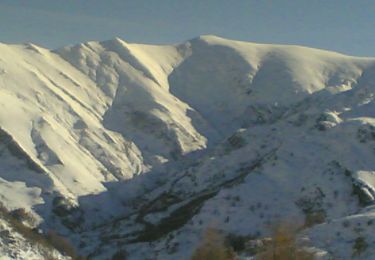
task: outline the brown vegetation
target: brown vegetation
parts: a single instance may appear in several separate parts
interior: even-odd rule
[[[24,209],[17,209],[13,211],[9,212],[5,206],[0,203],[0,218],[5,220],[10,226],[13,230],[21,235],[30,243],[39,249],[39,252],[43,255],[45,259],[54,259],[53,252],[55,250],[59,251],[61,254],[69,256],[73,259],[85,259],[79,256],[70,242],[65,238],[56,234],[55,232],[49,231],[46,235],[40,234],[30,227],[25,225],[23,222],[26,221],[34,220],[31,214]]]
[[[230,260],[235,259],[235,254],[232,248],[226,245],[224,236],[217,230],[212,228],[208,228],[205,233],[203,239],[201,243],[195,251],[191,259],[194,260]]]
[[[296,239],[299,228],[294,225],[290,224],[284,223],[277,225],[272,229],[272,233],[271,242],[265,245],[265,246],[257,255],[257,259],[264,260],[310,260],[314,259],[313,253],[307,251],[299,245],[297,243]]]
[[[237,253],[241,253],[255,255],[256,259],[263,260],[310,260],[314,259],[314,254],[308,251],[297,243],[297,234],[301,227],[295,225],[283,223],[272,227],[272,236],[268,238],[254,240],[249,237],[236,236],[230,235],[225,236],[219,231],[215,229],[209,228],[205,233],[202,241],[193,253],[192,260],[231,260],[236,259]],[[250,246],[254,242],[258,241],[257,246]]]

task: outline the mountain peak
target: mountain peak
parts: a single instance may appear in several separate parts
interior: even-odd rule
[[[294,219],[303,226],[304,235],[310,239],[312,247],[340,259],[350,258],[360,239],[361,245],[375,240],[373,229],[375,194],[375,163],[374,158],[375,138],[375,59],[356,58],[325,51],[296,46],[258,44],[230,40],[212,35],[203,35],[179,45],[151,45],[127,43],[120,38],[99,42],[92,41],[50,52],[32,44],[17,46],[0,45],[0,197],[6,208],[21,213],[28,211],[36,220],[33,227],[56,230],[81,243],[80,250],[96,259],[111,259],[115,251],[128,252],[131,259],[185,259],[192,255],[206,229],[216,227],[223,236],[240,238],[246,244],[260,244],[252,238],[267,241],[272,224]],[[7,241],[0,236],[0,251],[12,256],[22,250],[17,243]],[[375,255],[374,247],[361,248],[363,255]],[[245,254],[255,250],[243,250],[237,254]]]

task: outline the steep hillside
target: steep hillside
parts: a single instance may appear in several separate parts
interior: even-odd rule
[[[181,44],[170,46],[157,46],[128,43],[118,38],[102,42],[89,42],[52,51],[30,44],[0,46],[0,196],[5,206],[11,210],[24,208],[36,215],[36,225],[45,230],[53,228],[76,243],[81,253],[98,259],[109,258],[117,252],[127,252],[129,259],[189,259],[206,229],[214,228],[226,235],[236,235],[248,240],[270,236],[274,223],[293,220],[296,225],[305,227],[297,234],[300,240],[309,241],[306,246],[323,257],[372,259],[375,237],[370,231],[375,212],[372,205],[375,197],[375,100],[375,59],[351,57],[337,53],[296,46],[269,45],[232,41],[213,36],[202,36]],[[363,247],[358,253],[358,240]]]

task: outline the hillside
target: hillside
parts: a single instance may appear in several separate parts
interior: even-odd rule
[[[323,259],[330,257],[341,259],[370,259],[374,252],[375,237],[373,233],[375,186],[375,58],[362,58],[298,46],[247,43],[206,35],[175,45],[158,46],[128,43],[118,38],[102,42],[89,42],[52,51],[32,44],[14,45],[0,44],[0,194],[2,203],[10,210],[24,208],[37,219],[35,225],[46,231],[52,229],[72,240],[81,254],[88,255],[95,259],[105,259],[122,250],[132,259],[189,259],[206,229],[214,228],[226,235],[234,235],[251,240],[269,236],[275,223],[289,221],[305,228],[297,235],[301,241],[308,241],[308,247]],[[358,240],[363,247],[358,253]]]

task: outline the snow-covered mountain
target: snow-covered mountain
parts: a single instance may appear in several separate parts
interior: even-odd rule
[[[2,203],[10,210],[22,208],[34,215],[37,226],[45,231],[52,229],[72,240],[81,254],[97,259],[109,259],[117,252],[127,252],[129,259],[189,259],[206,228],[215,228],[226,234],[255,238],[269,237],[273,223],[292,220],[306,227],[298,235],[323,257],[370,259],[375,252],[375,237],[373,233],[375,184],[375,58],[350,57],[337,53],[296,46],[268,45],[234,41],[212,36],[202,36],[181,44],[168,46],[130,44],[118,38],[102,42],[89,42],[52,51],[31,44],[17,45],[0,44],[0,193]],[[18,256],[2,249],[1,253],[12,259]],[[363,250],[357,252],[359,240]],[[0,241],[0,249],[7,246]]]

